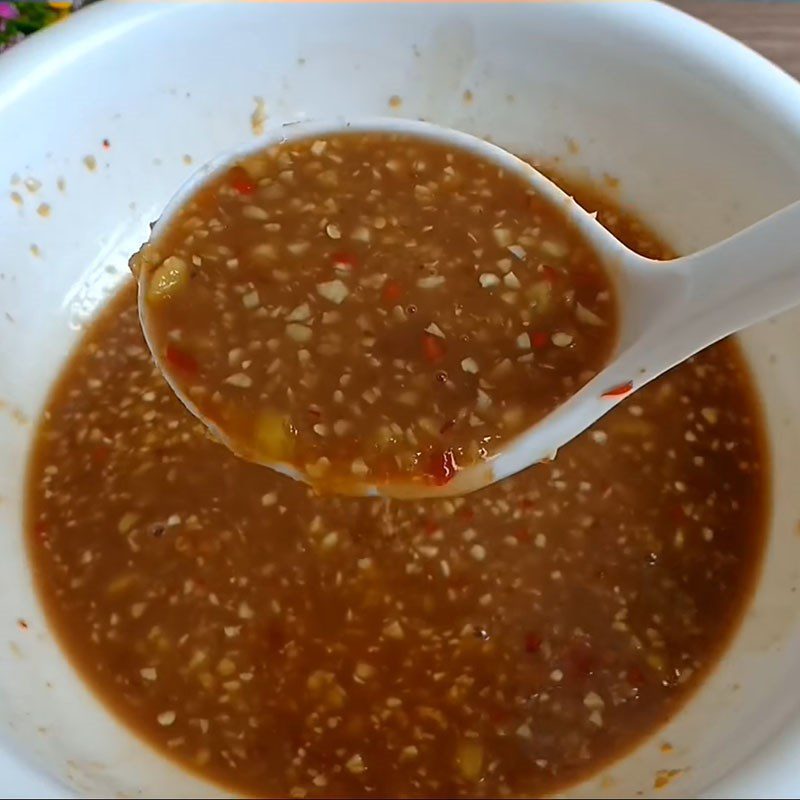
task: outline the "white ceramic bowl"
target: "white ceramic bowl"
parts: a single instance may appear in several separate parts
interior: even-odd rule
[[[306,117],[356,116],[390,113],[389,96],[402,97],[401,112],[487,136],[516,151],[561,158],[568,169],[618,176],[622,200],[639,210],[677,249],[687,252],[730,234],[800,196],[800,85],[752,52],[683,14],[654,3],[516,4],[137,4],[106,1],[0,56],[0,179],[7,187],[0,199],[0,620],[6,643],[0,650],[0,796],[107,795],[207,796],[211,789],[164,760],[120,726],[78,678],[52,638],[32,586],[22,535],[24,467],[37,415],[54,376],[86,320],[126,271],[126,258],[147,235],[147,226],[195,165],[253,136],[250,117],[256,95],[265,99],[270,122]],[[800,383],[800,312],[750,330],[743,339],[763,396],[774,472],[771,532],[761,583],[743,625],[716,672],[670,725],[625,758],[569,792],[584,798],[652,793],[656,770],[684,769],[659,796],[796,796],[800,791],[796,762],[800,749],[800,597],[795,593],[800,567],[800,496],[794,484],[800,463],[800,423],[795,414]],[[8,184],[14,173],[42,181],[37,194]],[[22,209],[7,198],[14,189],[25,197]],[[49,218],[36,213],[40,201],[53,206]],[[82,161],[90,153],[98,160],[93,172]],[[665,740],[675,747],[667,756],[659,750]]]

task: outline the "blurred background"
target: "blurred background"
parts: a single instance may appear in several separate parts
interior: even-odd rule
[[[800,79],[800,0],[671,0],[671,4],[709,23],[746,43],[782,67],[796,77]],[[102,0],[68,0],[60,2],[11,2],[0,0],[0,52],[12,46],[39,29],[58,22],[88,4]]]
[[[40,29],[61,19],[73,10],[85,4],[77,0],[70,2],[7,2],[0,0],[0,52],[12,46],[20,41],[26,36]]]

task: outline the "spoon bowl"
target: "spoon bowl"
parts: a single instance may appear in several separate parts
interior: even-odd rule
[[[324,489],[348,494],[411,498],[456,495],[471,492],[509,476],[537,462],[554,458],[559,448],[597,421],[620,401],[679,362],[725,336],[800,303],[800,252],[796,232],[800,225],[800,201],[793,204],[727,240],[695,254],[670,261],[657,261],[638,255],[617,240],[595,218],[534,167],[496,145],[469,134],[420,121],[394,118],[369,118],[350,121],[304,122],[286,124],[271,130],[254,144],[224,153],[197,171],[173,197],[152,229],[151,242],[157,241],[183,206],[204,185],[245,157],[274,145],[349,132],[410,135],[463,150],[518,177],[564,216],[595,252],[615,287],[619,309],[618,339],[606,366],[578,391],[522,433],[507,441],[499,452],[487,460],[459,467],[453,479],[442,485],[399,479],[378,484],[363,480],[326,478]],[[170,375],[170,370],[154,343],[145,300],[147,281],[140,275],[138,306],[142,330],[157,364],[179,399],[231,450],[238,452],[225,433],[202,413]],[[286,461],[258,461],[293,478],[317,485],[317,481]]]

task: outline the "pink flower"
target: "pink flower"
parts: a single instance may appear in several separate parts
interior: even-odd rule
[[[0,20],[11,20],[16,19],[19,15],[19,11],[13,3],[7,2],[0,2]]]

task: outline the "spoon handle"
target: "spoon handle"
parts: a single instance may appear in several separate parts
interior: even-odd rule
[[[629,383],[636,389],[713,343],[748,326],[800,304],[800,200],[728,239],[689,256],[669,261],[653,261],[636,256],[630,267],[636,286],[627,324],[622,330],[621,353],[600,375],[604,388]],[[613,398],[602,413],[615,404]]]
[[[724,241],[672,264],[686,274],[689,289],[688,298],[675,330],[688,332],[703,346],[800,303],[800,200]]]

